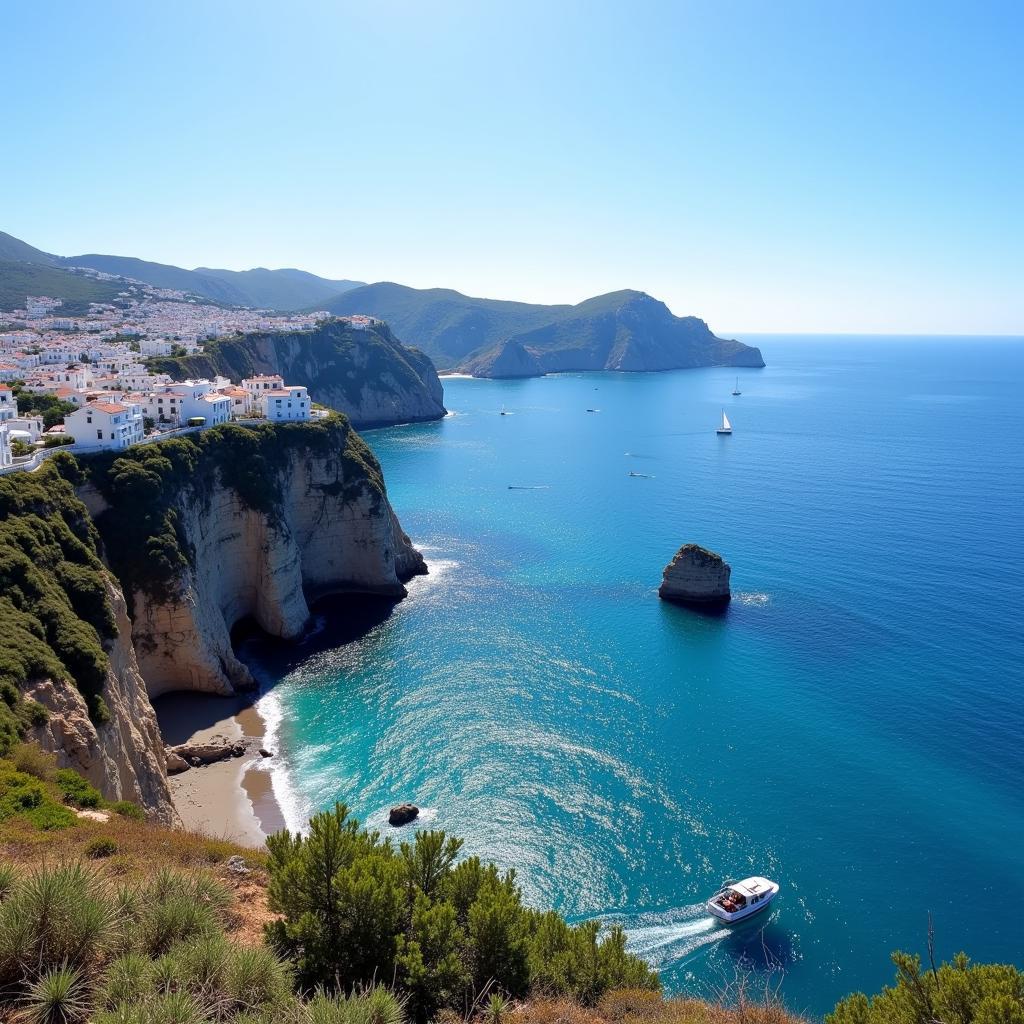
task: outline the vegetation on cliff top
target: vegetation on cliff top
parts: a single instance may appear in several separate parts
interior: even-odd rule
[[[97,553],[97,535],[83,504],[77,498],[72,484],[77,464],[63,452],[34,473],[13,473],[0,478],[0,753],[4,753],[33,721],[46,716],[43,707],[22,698],[19,691],[32,681],[46,678],[76,686],[84,694],[94,721],[102,721],[107,713],[101,696],[108,663],[103,644],[116,636],[116,624],[104,585],[103,568]]]
[[[369,330],[357,330],[343,322],[331,319],[305,331],[257,332],[218,339],[205,343],[205,352],[185,357],[152,357],[146,364],[154,372],[166,373],[176,380],[223,375],[235,381],[261,373],[280,373],[289,384],[305,385],[314,400],[345,413],[360,409],[367,386],[375,392],[395,396],[418,395],[425,403],[435,405],[438,418],[443,414],[439,383],[431,360],[420,351],[402,345],[383,324]]]
[[[171,598],[194,559],[181,521],[182,511],[189,503],[207,501],[218,483],[235,491],[243,505],[273,517],[281,514],[284,491],[284,473],[297,452],[333,461],[336,476],[329,492],[353,498],[367,488],[380,500],[386,495],[380,467],[369,448],[341,415],[317,421],[249,426],[227,424],[182,437],[81,459],[82,468],[110,505],[96,520],[109,562],[121,582],[129,604],[137,590],[163,601]]]

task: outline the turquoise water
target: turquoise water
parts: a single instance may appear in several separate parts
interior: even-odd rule
[[[821,1013],[851,989],[876,989],[891,977],[891,949],[924,950],[930,911],[940,958],[965,948],[973,958],[1024,962],[1024,709],[1021,658],[1024,653],[1024,344],[1000,340],[760,338],[767,369],[740,371],[741,398],[730,395],[736,372],[715,370],[643,375],[587,374],[508,382],[447,379],[445,421],[368,434],[383,465],[393,505],[434,569],[395,607],[340,600],[321,609],[319,632],[290,653],[251,643],[247,652],[273,690],[265,700],[287,770],[275,780],[291,823],[340,798],[378,827],[391,803],[411,798],[425,808],[425,821],[466,837],[466,849],[515,868],[528,898],[574,917],[615,917],[672,990],[711,994],[744,970],[775,986],[795,1009]],[[712,618],[661,603],[655,594],[663,566],[685,540],[719,550],[733,566],[734,601],[725,616]],[[781,896],[767,918],[732,931],[714,925],[700,905],[723,879],[758,872],[781,881]],[[727,439],[713,433],[724,406],[736,431]]]

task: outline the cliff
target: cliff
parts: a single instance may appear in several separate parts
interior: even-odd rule
[[[646,371],[722,365],[761,367],[764,363],[758,350],[736,341],[717,338],[699,318],[674,316],[664,304],[639,291],[625,290],[591,298],[576,305],[543,305],[476,298],[446,289],[418,290],[391,283],[379,283],[350,290],[327,304],[327,310],[340,315],[362,313],[386,319],[399,337],[422,348],[439,366],[490,377],[527,376],[566,370],[603,370]]]
[[[153,370],[170,374],[176,380],[220,374],[236,382],[255,374],[281,374],[287,383],[307,386],[313,400],[347,415],[357,428],[439,419],[445,415],[442,386],[432,361],[420,351],[400,344],[384,323],[371,330],[357,330],[338,320],[330,320],[309,331],[252,333],[208,342],[204,354],[178,358],[158,358],[148,361]]]
[[[32,738],[57,755],[59,766],[77,769],[111,800],[129,799],[143,805],[155,819],[168,824],[174,819],[165,773],[161,740],[131,642],[130,627],[121,590],[99,559],[97,533],[73,486],[82,480],[77,462],[64,452],[34,473],[17,473],[0,478],[0,695],[0,756],[20,737]]]
[[[150,697],[172,690],[196,690],[225,694],[254,684],[248,671],[232,653],[231,629],[249,617],[269,635],[287,639],[299,636],[309,620],[308,599],[330,591],[354,591],[400,597],[406,593],[402,581],[427,569],[391,510],[376,459],[345,419],[338,418],[320,423],[223,427],[157,445],[137,448],[115,459],[95,460],[90,469],[94,492],[88,495],[112,565],[132,599],[132,637]]]
[[[292,639],[306,628],[311,598],[337,589],[402,597],[404,579],[427,570],[390,508],[378,462],[345,418],[335,417],[317,423],[219,427],[188,436],[78,460],[62,451],[37,472],[0,476],[0,757],[21,737],[31,738],[90,780],[110,800],[134,800],[165,825],[175,820],[167,783],[165,753],[149,698],[175,688],[227,694],[253,684],[248,671],[232,654],[231,627],[249,617],[271,635]]]

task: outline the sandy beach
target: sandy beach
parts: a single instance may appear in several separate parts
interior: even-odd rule
[[[267,835],[284,827],[284,819],[274,798],[268,761],[259,755],[266,725],[249,698],[223,697],[197,693],[174,693],[155,699],[154,706],[165,743],[170,746],[186,742],[202,742],[218,735],[233,741],[248,739],[252,750],[245,755],[189,770],[170,777],[170,787],[175,806],[185,828],[250,846],[262,846]]]

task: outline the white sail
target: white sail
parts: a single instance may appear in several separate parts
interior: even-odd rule
[[[722,430],[731,430],[731,424],[723,410],[722,421]]]

